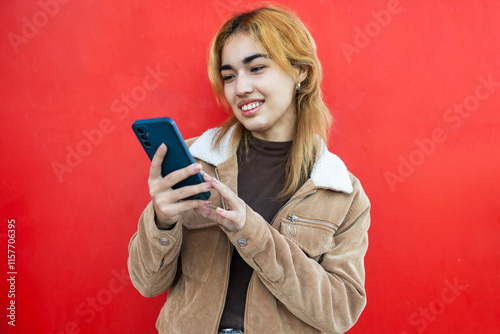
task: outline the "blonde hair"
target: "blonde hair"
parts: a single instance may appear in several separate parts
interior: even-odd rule
[[[308,69],[307,77],[301,84],[300,89],[296,91],[296,109],[297,115],[291,147],[286,163],[285,176],[285,186],[277,198],[284,199],[289,198],[300,188],[310,175],[320,145],[317,135],[326,142],[332,119],[331,115],[323,100],[320,84],[322,77],[321,65],[317,57],[315,42],[305,26],[289,9],[282,6],[268,5],[250,11],[237,14],[227,21],[216,34],[211,44],[208,63],[208,74],[217,102],[228,108],[229,106],[224,94],[224,83],[220,71],[222,52],[225,45],[230,36],[235,33],[243,33],[249,35],[265,49],[272,60],[278,64],[284,71],[292,75],[296,75],[296,68],[302,66]],[[215,147],[220,145],[222,139],[234,125],[235,127],[231,141],[233,151],[243,142],[247,145],[249,133],[237,119],[233,113],[220,128],[214,142]]]

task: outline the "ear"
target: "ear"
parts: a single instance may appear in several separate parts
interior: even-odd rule
[[[309,69],[309,66],[305,65],[298,65],[294,67],[297,69],[297,82],[303,82],[307,77]]]

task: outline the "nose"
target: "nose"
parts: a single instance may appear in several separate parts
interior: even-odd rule
[[[238,96],[242,96],[247,95],[253,91],[253,84],[251,78],[244,74],[240,74],[236,79],[235,88],[235,92]]]

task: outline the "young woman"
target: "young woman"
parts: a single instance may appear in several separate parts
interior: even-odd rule
[[[364,284],[364,256],[367,251],[370,203],[359,182],[336,155],[329,152],[325,144],[331,115],[321,99],[321,70],[312,37],[296,16],[283,8],[268,6],[237,15],[224,24],[212,41],[208,72],[216,97],[232,110],[232,115],[222,127],[208,130],[199,137],[187,141],[196,164],[161,177],[160,165],[168,147],[162,144],[151,163],[149,187],[152,200],[140,217],[137,233],[130,240],[128,265],[133,284],[145,297],[156,296],[170,290],[157,322],[159,333],[344,333],[356,322],[366,304]],[[201,170],[205,183],[173,190],[171,186]],[[180,200],[208,189],[212,192],[209,200]]]

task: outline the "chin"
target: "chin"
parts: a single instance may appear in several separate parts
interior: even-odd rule
[[[240,121],[245,128],[249,131],[254,132],[260,132],[264,131],[268,128],[267,125],[260,122],[257,119],[253,118],[248,118],[241,121],[240,119]]]

